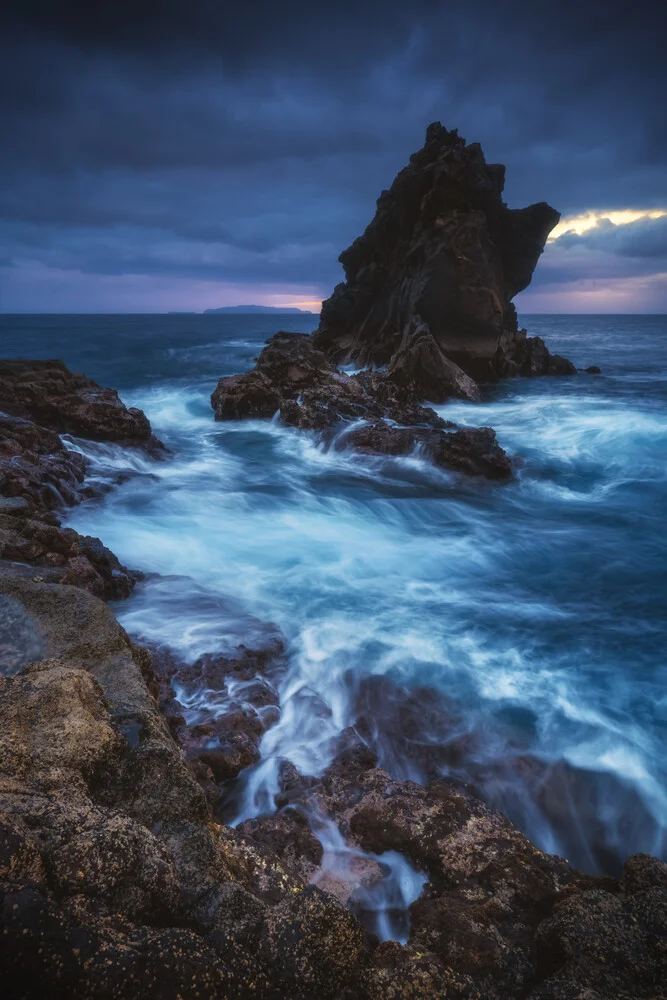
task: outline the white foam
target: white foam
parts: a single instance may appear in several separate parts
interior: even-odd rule
[[[170,645],[189,658],[230,646],[260,621],[275,622],[289,640],[289,666],[280,687],[282,718],[263,736],[263,762],[247,775],[239,814],[246,817],[272,805],[279,759],[288,757],[305,773],[318,774],[329,763],[336,735],[351,722],[347,674],[388,674],[407,686],[426,682],[464,705],[473,722],[506,707],[524,709],[536,717],[532,749],[542,759],[610,773],[637,792],[658,824],[666,821],[659,792],[667,780],[655,729],[643,723],[664,692],[664,675],[645,660],[636,667],[641,683],[627,667],[608,662],[610,630],[622,628],[595,593],[617,558],[618,529],[612,517],[629,519],[622,500],[626,483],[663,483],[667,416],[653,407],[631,409],[590,394],[513,395],[485,406],[449,405],[440,410],[449,419],[496,428],[501,443],[525,459],[518,481],[500,489],[457,483],[416,456],[389,460],[321,446],[313,435],[282,427],[276,420],[213,423],[205,396],[211,387],[154,388],[134,395],[130,402],[143,407],[175,455],[160,463],[115,447],[68,442],[92,459],[96,471],[129,467],[152,478],[128,480],[101,503],[73,508],[69,522],[81,532],[99,535],[124,563],[180,581],[172,584],[146,584],[120,610],[124,627]],[[550,829],[537,833],[545,847],[555,842]]]

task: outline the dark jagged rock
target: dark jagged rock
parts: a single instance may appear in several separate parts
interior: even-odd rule
[[[82,456],[65,448],[57,434],[26,419],[0,413],[0,561],[22,564],[15,572],[26,571],[36,579],[77,585],[106,600],[127,597],[134,585],[135,578],[98,539],[82,536],[72,529],[62,529],[53,511],[57,508],[76,503],[84,497],[85,461]]]
[[[100,493],[85,485],[86,459],[79,453],[66,448],[58,433],[66,432],[99,441],[109,441],[140,448],[157,457],[165,448],[152,434],[149,422],[141,410],[125,407],[114,390],[103,389],[83,376],[72,374],[60,361],[0,361],[0,563],[12,564],[12,571],[37,580],[75,585],[105,599],[121,599],[129,595],[137,578],[96,538],[80,536],[74,529],[62,529],[54,512]]]
[[[205,655],[190,665],[178,662],[166,650],[156,650],[153,657],[154,671],[161,708],[195,775],[207,794],[211,805],[217,805],[221,797],[221,785],[238,775],[240,771],[260,761],[259,743],[263,734],[279,717],[277,683],[284,669],[283,640],[277,636],[262,649],[239,648],[235,657]]]
[[[10,498],[23,498],[29,505],[50,510],[63,505],[76,502],[85,473],[85,462],[82,456],[65,448],[57,434],[36,424],[32,421],[0,412],[0,494]]]
[[[62,528],[39,517],[26,518],[15,514],[7,515],[0,506],[0,572],[12,570],[25,575],[38,582],[55,582],[77,586],[107,600],[115,600],[127,597],[134,587],[136,575],[122,565],[112,552],[97,538],[82,535],[70,528]]]
[[[47,992],[59,1000],[148,996],[288,1000],[381,1000],[449,1000],[453,997],[493,1000],[571,1000],[582,996],[641,1000],[660,997],[667,969],[667,866],[643,854],[628,860],[623,879],[585,877],[561,859],[537,851],[508,820],[461,784],[439,780],[425,786],[393,779],[376,765],[376,755],[352,728],[342,732],[334,762],[320,777],[301,778],[292,764],[282,767],[283,791],[290,803],[279,814],[251,821],[235,832],[215,822],[200,788],[157,708],[158,683],[150,653],[131,643],[106,604],[77,588],[0,575],[0,597],[11,604],[14,649],[10,676],[0,677],[0,977],[8,1000],[31,1000]],[[352,913],[343,907],[344,887],[322,878],[323,853],[307,818],[312,814],[335,823],[349,844],[377,855],[396,849],[428,875],[429,883],[412,908],[408,946],[388,942],[376,948]],[[248,685],[273,659],[270,650],[230,659],[204,657],[192,670],[191,684],[222,687],[229,678]],[[373,884],[381,866],[372,856],[353,875],[356,885]],[[418,698],[401,713],[401,724],[417,738]],[[361,684],[356,698],[360,723],[376,696]],[[447,727],[446,704],[423,723]]]
[[[426,324],[420,323],[405,335],[392,359],[388,369],[391,380],[399,384],[418,385],[424,398],[435,403],[441,403],[452,397],[465,399],[476,402],[481,399],[481,392],[476,383],[457,365],[445,356]]]
[[[560,215],[543,202],[521,210],[509,210],[502,200],[505,167],[487,164],[478,144],[469,144],[436,122],[427,129],[426,143],[378,200],[376,215],[364,233],[340,257],[347,278],[323,305],[319,328],[312,337],[281,332],[267,342],[252,371],[221,379],[211,399],[217,420],[279,416],[283,424],[330,435],[340,424],[367,421],[346,435],[345,443],[367,453],[405,455],[419,451],[438,465],[495,479],[509,479],[512,469],[491,428],[454,433],[424,402],[442,403],[453,397],[478,402],[482,394],[475,378],[490,380],[513,375],[571,375],[577,371],[568,359],[550,353],[542,340],[519,329],[512,298],[528,285],[547,238]],[[335,366],[352,360],[367,370],[348,376]]]
[[[431,882],[410,909],[411,929],[407,948],[389,942],[376,951],[363,980],[369,996],[425,997],[482,997],[486,1000],[507,1000],[519,996],[557,1000],[586,996],[586,987],[599,997],[658,998],[666,967],[667,949],[661,946],[667,914],[667,865],[643,854],[628,859],[623,880],[583,875],[560,858],[540,852],[501,814],[483,803],[467,787],[440,779],[424,787],[409,781],[395,781],[360,752],[354,762],[347,752],[348,738],[342,752],[320,778],[303,780],[301,793],[273,824],[275,848],[284,855],[290,823],[295,831],[307,812],[334,820],[349,843],[376,854],[389,850],[400,852],[428,874]],[[259,821],[258,837],[271,843],[269,821]],[[394,977],[401,986],[393,995]]]
[[[211,398],[217,420],[238,419],[250,416],[272,416],[279,411],[283,422],[306,429],[321,430],[333,426],[340,421],[362,418],[369,415],[382,416],[383,410],[355,379],[340,373],[324,353],[314,348],[311,338],[305,334],[280,332],[268,340],[257,360],[256,368],[247,373],[221,379]]]
[[[376,214],[366,230],[340,257],[346,279],[322,305],[320,326],[314,337],[316,345],[338,362],[351,360],[363,365],[388,364],[416,338],[430,332],[438,350],[474,378],[491,378],[511,374],[556,374],[567,371],[561,362],[539,367],[523,362],[519,345],[525,342],[525,331],[520,334],[512,298],[527,286],[549,235],[561,216],[544,202],[519,210],[509,210],[502,199],[505,167],[487,163],[478,143],[467,144],[458,134],[435,123],[427,128],[426,142],[378,199]],[[428,399],[440,361],[433,368],[434,347],[413,352],[410,369]]]
[[[437,465],[493,479],[508,479],[512,474],[512,467],[505,453],[497,443],[494,431],[488,428],[457,430],[456,425],[444,420],[432,409],[421,405],[417,386],[411,379],[411,355],[409,349],[397,361],[396,370],[385,373],[364,371],[354,375],[342,374],[324,353],[316,348],[308,335],[282,332],[271,338],[259,356],[255,369],[245,374],[221,379],[211,398],[217,420],[236,419],[245,416],[271,416],[279,412],[281,421],[289,426],[316,431],[338,447],[353,447],[368,454],[406,455],[418,450]],[[441,389],[447,379],[451,394],[474,396],[475,386],[471,379],[440,355],[440,370],[436,373]],[[336,437],[341,428],[359,421],[369,421],[365,425],[353,426],[344,436]]]
[[[520,374],[530,376],[553,375],[571,375],[576,374],[576,367],[567,359],[559,355],[550,353],[543,340],[538,337],[527,338],[523,329],[514,341],[508,348],[503,356],[497,359],[497,371],[499,375],[507,375]]]
[[[505,480],[512,476],[512,468],[505,452],[498,445],[495,433],[491,428],[465,429],[454,432],[445,432],[426,429],[396,428],[381,421],[352,430],[344,440],[360,451],[372,454],[386,454],[396,456],[416,453],[430,459],[435,465],[474,475],[480,475],[490,479]]]
[[[113,441],[142,448],[153,453],[161,451],[163,446],[152,434],[149,421],[141,410],[124,406],[115,389],[104,388],[82,375],[73,373],[59,360],[37,361],[17,359],[0,361],[0,410],[12,415],[32,420],[41,426],[60,433],[67,433],[98,441]]]

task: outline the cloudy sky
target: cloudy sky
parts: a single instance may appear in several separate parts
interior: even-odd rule
[[[337,256],[369,222],[377,196],[422,141],[426,124],[436,119],[482,145],[488,160],[507,164],[506,201],[514,207],[546,199],[565,217],[544,254],[532,285],[517,301],[522,312],[667,312],[667,63],[664,58],[667,17],[664,4],[634,0],[439,2],[428,0],[246,1],[202,0],[8,0],[0,29],[0,311],[113,312],[188,310],[248,302],[316,308],[342,275]]]

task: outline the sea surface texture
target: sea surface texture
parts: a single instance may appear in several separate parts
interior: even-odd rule
[[[259,643],[272,622],[288,640],[289,669],[282,683],[282,718],[262,739],[263,761],[238,782],[236,821],[270,808],[280,758],[290,758],[303,773],[318,773],[328,764],[334,735],[350,723],[353,694],[369,675],[387,675],[393,691],[438,690],[450,710],[448,730],[425,727],[418,739],[435,746],[455,742],[463,748],[450,770],[501,807],[534,842],[589,872],[616,872],[627,855],[641,850],[666,857],[667,750],[667,316],[525,316],[524,325],[579,366],[600,365],[602,375],[509,380],[485,390],[485,403],[438,406],[441,414],[462,424],[495,427],[501,445],[519,462],[516,481],[502,486],[446,474],[416,456],[392,459],[321,449],[313,436],[266,421],[215,423],[208,398],[219,377],[250,368],[265,339],[279,328],[309,331],[317,320],[309,316],[172,315],[89,317],[1,317],[1,355],[61,359],[71,368],[119,390],[125,403],[143,408],[172,455],[162,463],[107,445],[68,441],[91,459],[93,476],[117,484],[103,499],[68,510],[65,520],[80,532],[99,536],[125,564],[149,575],[115,611],[129,633],[168,645],[185,658]],[[396,776],[422,779],[413,762],[379,734],[381,760]]]

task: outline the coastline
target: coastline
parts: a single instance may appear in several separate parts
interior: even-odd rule
[[[57,435],[28,416],[8,417],[13,443],[11,502],[0,511],[3,547],[1,586],[10,639],[8,676],[2,679],[3,918],[7,944],[4,973],[16,996],[33,996],[48,981],[55,996],[176,996],[187,987],[202,996],[319,997],[433,997],[451,996],[569,998],[587,989],[591,997],[659,995],[664,958],[655,934],[665,917],[666,864],[642,854],[628,860],[623,879],[582,875],[561,859],[539,852],[505,817],[482,802],[471,788],[437,778],[426,785],[394,780],[378,766],[369,730],[344,731],[331,765],[319,776],[301,775],[287,763],[280,769],[279,811],[232,829],[219,820],[229,806],[222,792],[241,769],[256,761],[258,736],[279,709],[272,680],[280,670],[281,640],[232,658],[210,657],[190,666],[190,679],[221,690],[231,678],[254,687],[255,716],[234,706],[218,720],[230,746],[208,757],[199,752],[206,724],[187,725],[169,682],[178,666],[134,644],[118,624],[102,598],[121,598],[137,578],[98,542],[58,526],[54,490],[39,494],[28,468],[47,471],[60,496],[69,482],[72,501],[86,488],[84,463],[68,466]],[[381,858],[400,854],[423,880],[419,897],[410,907],[409,943],[379,942],[368,926],[375,918],[364,892],[388,877]],[[160,454],[145,418],[85,379],[73,390],[86,412],[76,408],[78,428]],[[345,869],[330,870],[336,849],[317,837],[308,818],[315,813],[338,829],[356,853]],[[61,372],[31,413],[67,413],[71,387]],[[424,704],[417,699],[414,717],[423,720]],[[43,408],[45,394],[59,406]]]

